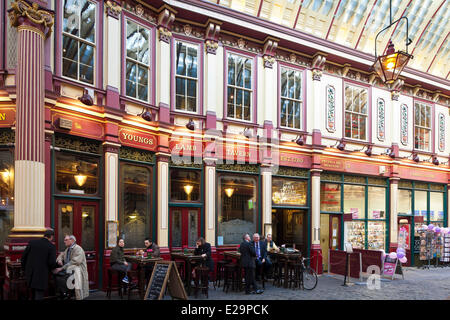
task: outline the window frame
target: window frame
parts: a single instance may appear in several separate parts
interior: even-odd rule
[[[367,143],[372,143],[372,97],[371,86],[361,84],[353,81],[345,80],[342,86],[342,138],[347,141],[354,141],[360,143],[362,142]],[[345,109],[345,87],[348,86],[360,88],[367,90],[367,104],[366,127],[365,131],[366,139],[364,140],[345,136],[345,132],[346,128],[345,123],[345,116],[347,111]],[[349,111],[350,114],[356,114],[361,115],[363,114],[352,112],[354,111]]]
[[[171,68],[170,66],[171,78],[171,112],[176,113],[194,115],[203,115],[203,108],[204,80],[203,82],[204,74],[204,46],[203,42],[186,36],[178,35],[174,35],[171,44]],[[177,75],[175,61],[176,63],[176,46],[177,42],[181,42],[196,46],[197,46],[197,91],[196,112],[189,111],[176,109],[176,79]],[[183,77],[186,79],[188,77]]]
[[[156,54],[155,56],[156,48],[156,26],[148,21],[140,18],[122,9],[121,18],[121,67],[120,94],[123,98],[138,104],[151,105],[155,105],[156,94],[155,96],[156,89],[156,85],[155,81],[156,77]],[[137,97],[131,97],[126,94],[126,61],[127,63],[126,43],[127,21],[130,21],[136,24],[140,27],[145,28],[149,31],[149,48],[150,54],[149,54],[148,77],[148,97],[147,101],[138,99]]]
[[[435,140],[434,133],[436,132],[435,127],[435,107],[434,103],[431,103],[423,100],[417,99],[413,99],[413,123],[412,130],[413,142],[412,140],[413,146],[413,150],[415,150],[426,153],[435,153]],[[415,118],[416,110],[416,106],[417,104],[431,108],[430,109],[430,127],[428,128],[416,125],[416,116]],[[416,136],[415,132],[417,128],[422,129],[429,130],[429,137],[430,135],[429,144],[429,150],[424,149],[416,148],[416,142],[415,144]]]
[[[79,78],[78,69],[77,70],[77,80],[63,74],[63,38],[65,34],[79,42],[82,42],[92,46],[92,43],[78,37],[68,34],[63,31],[64,7],[64,1],[57,1],[56,5],[57,9],[56,12],[60,12],[61,18],[57,20],[58,24],[55,28],[55,34],[58,34],[58,39],[56,39],[56,52],[58,53],[55,57],[56,61],[55,65],[56,71],[55,73],[59,75],[65,80],[72,81],[85,87],[98,87],[103,81],[103,65],[98,52],[103,52],[103,37],[98,35],[103,33],[103,15],[101,14],[103,11],[103,3],[97,0],[87,0],[95,5],[95,28],[94,35],[95,39],[93,44],[94,50],[93,80],[92,84],[78,79]],[[78,66],[79,64],[79,56],[78,58]],[[59,5],[62,8],[58,8]]]
[[[223,61],[224,69],[223,98],[224,96],[223,116],[222,118],[226,121],[247,124],[257,124],[257,111],[256,107],[257,103],[257,64],[258,56],[254,54],[240,50],[238,50],[231,48],[227,47],[224,48]],[[228,117],[227,113],[228,109],[228,54],[232,54],[246,58],[252,59],[252,75],[251,84],[252,86],[250,98],[251,98],[250,107],[250,120],[246,120]]]
[[[278,123],[278,129],[290,131],[294,131],[303,132],[307,127],[307,115],[306,111],[307,107],[306,101],[307,102],[306,96],[307,92],[307,81],[305,81],[306,77],[306,69],[284,62],[278,60],[277,79],[277,103],[278,107],[277,109],[278,113],[277,117]],[[281,69],[283,68],[300,72],[301,76],[301,97],[300,124],[300,128],[286,127],[281,124],[281,108],[282,106],[281,101],[282,97],[281,92]],[[293,99],[297,102],[298,100]]]

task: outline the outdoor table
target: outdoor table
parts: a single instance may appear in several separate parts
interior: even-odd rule
[[[143,268],[147,265],[153,264],[153,266],[156,262],[164,260],[162,259],[164,258],[148,258],[139,256],[131,255],[125,255],[124,257],[127,262],[133,263],[137,264],[138,276],[138,283],[139,293],[141,300],[144,298],[145,292],[145,268]]]
[[[271,252],[268,254],[276,257],[278,261],[283,260],[284,262],[284,288],[288,288],[288,264],[289,260],[297,260],[301,258],[302,254],[299,252],[290,253],[276,252]]]
[[[199,255],[195,255],[191,253],[186,254],[182,252],[172,252],[171,255],[171,259],[175,261],[178,260],[183,260],[185,263],[185,283],[187,294],[190,295],[191,290],[192,286],[191,285],[192,277],[191,272],[192,274],[192,264],[198,262],[202,262],[206,259]]]
[[[224,251],[223,254],[225,259],[228,257],[232,259],[236,260],[236,264],[238,265],[238,274],[240,278],[239,285],[239,289],[241,292],[243,287],[242,284],[242,268],[240,262],[241,257],[241,253],[236,251]]]

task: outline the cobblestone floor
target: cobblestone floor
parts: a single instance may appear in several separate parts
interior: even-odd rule
[[[313,291],[279,288],[271,285],[271,283],[266,283],[266,289],[264,293],[259,295],[246,295],[242,292],[231,292],[227,293],[223,292],[222,287],[215,289],[210,284],[209,295],[209,300],[220,300],[224,299],[229,300],[450,300],[450,267],[443,268],[431,268],[430,270],[413,268],[404,268],[405,279],[403,280],[400,275],[396,275],[396,279],[392,281],[389,280],[380,282],[381,289],[369,290],[365,282],[360,283],[355,279],[351,279],[358,284],[348,287],[342,286],[344,277],[326,274],[319,276],[318,285]],[[105,293],[101,291],[92,292],[88,300],[101,300],[106,299]],[[189,299],[196,300],[201,300],[206,299],[206,296],[199,293],[198,298],[190,295]],[[113,292],[112,299],[119,299],[117,292]],[[137,294],[131,298],[138,299]],[[170,299],[167,295],[165,299]]]

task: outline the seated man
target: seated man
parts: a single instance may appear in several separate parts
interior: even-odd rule
[[[67,289],[75,289],[75,295],[77,300],[81,300],[89,296],[89,286],[87,266],[85,254],[84,250],[80,246],[76,244],[76,239],[74,235],[65,235],[64,241],[66,248],[64,252],[60,253],[56,260],[57,264],[61,267],[54,270],[56,277],[57,291],[67,294]]]
[[[272,241],[272,236],[271,234],[267,234],[266,236],[266,240],[264,241],[266,249],[267,252],[270,253],[279,252],[280,250],[273,240]],[[268,276],[269,279],[272,274],[272,262],[269,255],[268,255],[266,261],[267,259],[270,263],[268,264],[271,266],[266,269]]]
[[[256,255],[255,264],[256,262],[256,280],[259,281],[261,275],[261,271],[266,272],[266,270],[271,269],[272,265],[271,261],[267,259],[267,254],[266,245],[264,242],[260,242],[260,237],[258,233],[253,234],[253,240],[252,245],[255,249]]]
[[[139,250],[137,253],[138,256],[142,255],[146,256],[150,256],[154,258],[159,258],[160,256],[160,247],[149,238],[146,238],[144,241],[145,248],[143,250]],[[145,265],[144,269],[145,271],[145,276],[147,284],[150,279],[153,269],[153,264],[149,265]]]

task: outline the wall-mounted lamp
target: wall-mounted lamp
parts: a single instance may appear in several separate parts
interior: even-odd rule
[[[93,97],[89,94],[89,90],[88,89],[84,89],[84,91],[83,96],[78,98],[82,103],[88,106],[92,106],[93,104]]]
[[[432,157],[432,161],[431,161],[434,165],[438,165],[440,164],[439,160],[438,160],[436,155],[433,155]]]
[[[146,107],[144,112],[144,108],[141,114],[138,115],[143,118],[145,120],[149,122],[152,121],[152,115],[150,111],[149,112],[148,107],[147,109]]]
[[[387,148],[385,153],[384,154],[389,156],[390,157],[394,159],[395,157],[395,153],[393,148]]]
[[[339,142],[338,147],[337,145],[337,149],[339,149],[341,151],[345,150],[346,143],[342,138]]]
[[[372,154],[372,150],[373,146],[372,145],[368,145],[367,144],[366,149],[364,152],[366,155],[370,157]]]
[[[246,128],[243,132],[242,134],[247,138],[250,139],[254,136],[253,135],[251,131],[251,128]]]
[[[301,146],[305,144],[303,143],[305,143],[303,134],[298,136],[297,137],[297,138],[292,141],[299,145]]]
[[[10,171],[7,169],[5,169],[5,170],[1,172],[1,176],[3,181],[6,183],[10,182],[9,181],[10,175]]]
[[[188,123],[186,124],[186,128],[192,131],[195,129],[195,124],[192,118],[190,118]]]
[[[420,162],[420,159],[417,153],[412,153],[411,155],[411,159],[416,162]]]

